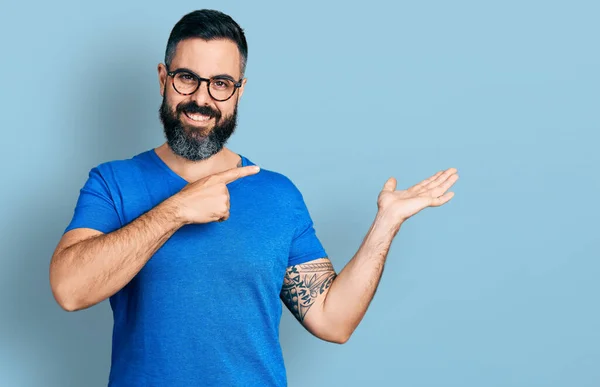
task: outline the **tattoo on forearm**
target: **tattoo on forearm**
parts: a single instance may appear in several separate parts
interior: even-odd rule
[[[336,276],[333,266],[330,262],[325,263],[309,263],[292,266],[287,269],[281,293],[281,297],[283,301],[297,319],[302,322],[307,312],[314,303],[316,299],[328,289],[331,285]]]

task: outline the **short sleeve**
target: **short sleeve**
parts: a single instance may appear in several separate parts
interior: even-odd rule
[[[121,222],[117,212],[107,183],[102,176],[98,167],[92,169],[86,182],[80,192],[71,222],[66,229],[65,233],[76,228],[88,228],[97,230],[106,234],[115,230],[121,227]]]
[[[297,191],[297,197],[294,204],[295,226],[295,233],[292,242],[288,262],[288,266],[292,266],[307,262],[315,259],[327,257],[325,250],[317,236],[312,219],[301,194]]]

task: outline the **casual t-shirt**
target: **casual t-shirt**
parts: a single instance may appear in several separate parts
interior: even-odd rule
[[[279,325],[283,306],[279,298],[286,267],[325,257],[326,253],[316,235],[310,215],[300,192],[288,177],[262,168],[258,174],[245,177],[228,184],[230,195],[230,217],[227,221],[183,226],[156,252],[137,275],[122,289],[109,299],[114,317],[112,352],[109,386],[262,386],[286,386],[287,380],[279,339]],[[109,233],[126,225],[182,189],[187,183],[164,163],[152,148],[129,159],[107,162],[92,169],[78,199],[73,217],[65,232],[77,228],[89,228]],[[243,167],[254,163],[240,155]]]

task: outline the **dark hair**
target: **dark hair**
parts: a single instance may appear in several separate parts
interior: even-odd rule
[[[228,39],[232,41],[237,45],[241,58],[241,72],[243,76],[245,71],[248,53],[248,49],[246,39],[242,28],[229,16],[219,11],[203,9],[194,11],[182,17],[173,28],[168,39],[165,55],[165,63],[168,68],[174,56],[177,45],[180,41],[191,38],[200,38],[207,41],[217,39]]]

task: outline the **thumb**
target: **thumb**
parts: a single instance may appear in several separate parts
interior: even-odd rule
[[[396,178],[392,177],[388,179],[384,185],[383,190],[386,191],[392,192],[395,191],[397,184]]]

